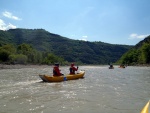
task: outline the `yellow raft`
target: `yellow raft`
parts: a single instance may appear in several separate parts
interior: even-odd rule
[[[71,74],[61,76],[57,76],[43,75],[39,75],[40,78],[45,82],[61,82],[62,81],[73,80],[77,79],[82,78],[84,77],[85,71],[80,71],[79,73],[70,75]]]
[[[142,113],[149,113],[149,107],[150,101],[148,101],[148,102],[143,108],[141,112]]]

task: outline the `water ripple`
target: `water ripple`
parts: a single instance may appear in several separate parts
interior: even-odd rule
[[[143,106],[149,99],[150,91],[149,87],[150,85],[150,67],[128,67],[124,69],[121,69],[116,66],[115,65],[115,69],[111,70],[106,66],[80,66],[80,70],[85,70],[86,74],[84,79],[75,80],[62,82],[58,83],[49,83],[41,82],[41,80],[38,76],[38,74],[47,74],[52,75],[52,66],[46,67],[30,68],[18,69],[14,69],[0,70],[0,112],[23,113],[50,113],[48,112],[57,113],[75,113],[80,112],[85,113],[89,112],[96,113],[135,113],[139,112]],[[64,74],[68,73],[69,67],[65,66],[60,68]]]

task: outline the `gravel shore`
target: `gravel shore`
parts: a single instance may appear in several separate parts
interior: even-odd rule
[[[54,67],[51,65],[31,65],[33,64],[29,65],[31,64],[23,65],[19,64],[11,65],[4,64],[0,64],[0,70],[5,69],[15,69],[28,68],[42,68],[40,67],[44,68],[49,67]],[[150,67],[150,64],[145,64],[141,65],[133,65],[135,66],[146,67]]]
[[[28,68],[33,68],[44,67],[48,67],[48,65],[19,65],[21,64],[12,65],[0,64],[0,70],[3,69],[15,69]]]

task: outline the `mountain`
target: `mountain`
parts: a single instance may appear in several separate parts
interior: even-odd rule
[[[138,43],[133,47],[126,52],[118,61],[118,63],[123,64],[133,65],[146,64],[150,64],[150,36],[147,37],[143,40]]]
[[[18,45],[24,43],[30,44],[31,46],[40,51],[44,51],[52,53],[63,58],[69,62],[80,62],[86,64],[107,64],[111,62],[116,62],[123,54],[129,50],[132,46],[126,45],[122,45],[110,44],[102,42],[92,42],[79,40],[75,40],[71,39],[55,34],[49,32],[43,29],[23,29],[20,28],[16,29],[11,29],[7,31],[4,31],[0,30],[0,46],[4,45],[5,44],[10,44]]]
[[[150,36],[147,37],[135,45],[136,46],[132,47],[137,49],[142,47],[144,43],[145,43],[149,44],[150,42]]]

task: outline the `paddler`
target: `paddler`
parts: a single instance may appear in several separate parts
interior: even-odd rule
[[[72,63],[69,69],[70,70],[70,74],[75,74],[75,71],[79,70],[78,69],[78,65],[77,68],[74,66],[74,63]]]
[[[54,67],[53,68],[53,76],[59,76],[64,75],[60,72],[61,70],[59,68],[59,63],[55,63]]]

